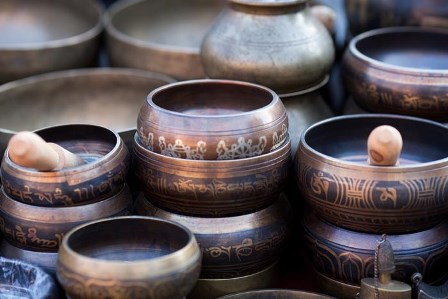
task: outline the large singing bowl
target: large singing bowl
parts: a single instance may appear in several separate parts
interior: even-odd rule
[[[101,20],[103,9],[101,5],[96,1],[58,0],[31,1],[27,0],[0,0],[0,84],[5,82],[37,74],[66,69],[77,68],[92,66],[96,63],[101,34],[103,27]]]
[[[108,8],[103,17],[107,39],[107,46],[110,64],[114,66],[136,68],[164,73],[180,80],[204,78],[205,76],[199,54],[200,45],[203,37],[222,7],[221,1],[196,0],[192,1],[176,0],[120,0],[113,4]]]
[[[438,28],[402,27],[391,27],[373,30],[361,34],[352,39],[345,52],[342,62],[343,78],[349,92],[360,106],[371,112],[404,114],[436,120],[448,120],[448,31]]]
[[[296,155],[295,166],[298,187],[310,206],[323,218],[342,227],[357,231],[385,233],[403,233],[420,230],[436,224],[446,218],[448,211],[448,127],[433,121],[408,116],[373,114],[356,114],[330,118],[310,126],[301,137]],[[402,134],[403,146],[398,166],[374,166],[367,163],[367,140],[371,131],[379,125],[392,125]]]
[[[124,140],[126,144],[132,144],[138,113],[148,93],[154,88],[176,81],[164,75],[142,70],[119,68],[93,68],[61,71],[38,75],[0,85],[0,153],[3,153],[9,139],[15,133],[22,130],[33,131],[44,127],[75,123],[95,124],[106,127],[119,133]]]
[[[278,289],[265,289],[263,290],[257,290],[238,293],[227,295],[217,299],[269,299],[273,298],[280,299],[329,299],[334,297],[327,296],[311,292],[307,292],[298,290]]]
[[[174,222],[150,217],[134,216],[114,217],[80,225],[69,232],[64,239],[58,254],[57,275],[58,280],[68,296],[73,299],[84,298],[94,299],[108,298],[134,299],[132,298],[182,299],[190,292],[199,277],[201,261],[201,254],[196,240],[193,234],[184,226]]]

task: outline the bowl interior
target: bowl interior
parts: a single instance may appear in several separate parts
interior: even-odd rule
[[[170,254],[179,250],[187,245],[191,238],[190,234],[185,230],[179,226],[162,220],[146,217],[130,217],[128,218],[118,218],[105,221],[96,222],[85,226],[73,232],[68,239],[67,243],[69,248],[81,255],[101,260],[124,261],[136,261],[152,259]]]
[[[359,39],[356,43],[356,47],[359,52],[374,60],[394,66],[411,68],[437,70],[448,70],[448,32],[417,30],[398,30],[394,31],[391,29],[388,31],[379,31],[375,34],[371,34]]]
[[[50,0],[39,1],[25,0],[0,0],[0,34],[0,45],[31,43],[38,43],[63,39],[75,36],[85,32],[93,28],[99,22],[100,16],[96,9],[92,9],[94,5],[86,3],[81,5],[72,0],[65,1],[65,0],[58,1]]]
[[[306,292],[297,290],[291,290],[273,289],[271,290],[268,289],[264,290],[260,290],[250,291],[228,295],[219,298],[224,299],[269,299],[273,298],[280,299],[320,299],[329,298],[327,299],[333,298],[328,296],[310,292]]]
[[[121,33],[129,37],[138,41],[164,46],[187,48],[194,49],[198,51],[202,40],[213,21],[220,10],[220,1],[211,1],[195,0],[191,1],[175,0],[155,0],[151,1],[138,1],[130,4],[117,7],[112,13],[111,23],[114,28]]]
[[[371,131],[378,126],[383,125],[390,125],[394,127],[401,133],[403,140],[403,147],[400,159],[400,166],[431,162],[437,160],[446,159],[448,156],[448,128],[434,122],[405,117],[358,115],[359,116],[340,117],[334,118],[329,121],[324,121],[316,125],[311,127],[305,132],[303,137],[306,143],[314,150],[324,155],[343,160],[367,165],[367,140]]]
[[[227,83],[219,81],[215,82],[190,83],[173,85],[168,88],[163,88],[159,90],[152,95],[152,100],[154,104],[164,109],[175,112],[191,115],[213,116],[238,114],[243,112],[247,112],[262,108],[270,104],[274,101],[274,97],[272,93],[261,87],[236,83]]]

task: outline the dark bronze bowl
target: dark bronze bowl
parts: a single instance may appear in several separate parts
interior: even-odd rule
[[[46,141],[55,143],[85,159],[86,163],[79,166],[53,171],[44,172],[30,168],[19,166],[10,159],[6,150],[1,166],[1,176],[4,192],[15,200],[29,204],[40,206],[49,206],[54,207],[79,205],[98,201],[114,195],[120,191],[125,183],[130,165],[130,154],[125,144],[118,134],[104,127],[86,124],[70,124],[50,127],[34,131]]]
[[[327,277],[349,285],[360,286],[361,279],[368,277],[374,277],[374,260],[376,244],[381,238],[381,234],[370,234],[348,230],[329,223],[321,219],[313,213],[308,213],[304,215],[305,244],[307,253],[314,267],[318,272]],[[448,262],[448,221],[422,231],[405,234],[388,235],[387,238],[390,242],[394,251],[396,270],[392,275],[392,279],[411,284],[411,276],[416,272],[424,272],[428,282],[435,283],[442,281],[448,277],[446,266]]]
[[[191,1],[177,0],[118,0],[108,8],[103,17],[107,39],[107,48],[111,65],[116,66],[142,69],[164,73],[181,80],[204,78],[205,75],[199,55],[199,49],[203,37],[220,11],[224,1],[211,1],[195,0]]]
[[[328,221],[352,230],[376,233],[403,233],[420,230],[436,224],[445,219],[448,212],[448,128],[436,122],[408,116],[373,114],[357,114],[331,118],[310,126],[301,136],[295,162],[296,176],[298,187],[310,206],[320,215]],[[379,125],[392,125],[400,131],[403,139],[403,147],[398,166],[389,167],[367,165],[367,139],[371,131]]]
[[[173,213],[158,208],[152,204],[142,194],[136,199],[135,214],[151,216],[163,219],[174,221],[187,227],[194,233],[202,252],[202,265],[200,278],[211,279],[221,279],[239,277],[249,275],[260,271],[278,260],[283,250],[290,229],[291,207],[286,196],[282,195],[276,202],[264,209],[251,213],[239,216],[218,218],[196,217],[186,216]]]
[[[270,89],[260,85],[240,81],[203,79],[186,81],[169,84],[155,89],[149,94],[145,103],[141,108],[137,120],[137,128],[140,139],[147,149],[163,155],[194,160],[221,160],[240,159],[267,154],[282,146],[288,138],[288,117],[285,107],[277,94]]]
[[[58,0],[31,1],[25,0],[0,0],[0,83],[14,80],[37,74],[60,70],[92,66],[96,63],[101,33],[103,29],[101,18],[104,8],[96,1]]]
[[[343,59],[343,77],[349,92],[360,106],[369,111],[383,113],[391,113],[411,115],[437,120],[448,120],[448,31],[435,28],[405,27],[391,27],[368,31],[357,36],[351,40]]]
[[[331,297],[311,292],[307,292],[298,290],[278,289],[266,289],[262,290],[258,290],[250,291],[228,295],[218,298],[221,299],[273,299],[271,298],[280,299],[329,299],[335,297]]]
[[[142,191],[155,205],[172,212],[187,215],[203,217],[222,217],[246,214],[266,207],[277,200],[287,183],[291,165],[290,140],[274,151],[264,155],[248,158],[232,160],[192,160],[170,157],[155,153],[145,148],[141,143],[139,136],[135,134],[133,166],[137,180]]]
[[[65,234],[71,229],[80,224],[104,218],[119,215],[128,215],[132,213],[132,196],[128,187],[125,185],[120,192],[115,195],[101,201],[90,204],[66,207],[50,207],[34,206],[20,202],[9,197],[1,187],[0,194],[0,229],[3,234],[3,238],[13,245],[17,247],[29,250],[52,252],[56,252],[61,244]]]
[[[190,292],[199,277],[201,260],[201,253],[194,235],[185,226],[169,221],[150,217],[129,216],[125,217],[116,217],[95,221],[78,226],[69,232],[65,237],[58,253],[57,276],[58,280],[68,296],[73,299],[80,298],[118,298],[123,299],[143,298],[182,299]]]
[[[60,295],[58,287],[54,279],[47,273],[38,267],[23,261],[0,257],[0,295],[2,298],[39,299],[58,299]]]

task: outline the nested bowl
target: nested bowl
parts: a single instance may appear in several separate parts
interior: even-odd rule
[[[7,195],[2,187],[0,193],[0,229],[3,234],[3,238],[8,241],[11,245],[28,250],[51,252],[57,252],[66,233],[74,227],[83,223],[109,217],[120,215],[127,215],[132,213],[132,195],[126,184],[118,193],[101,201],[84,205],[65,207],[49,207],[35,206],[17,201]]]
[[[65,237],[58,253],[57,276],[58,280],[68,296],[73,299],[80,298],[141,298],[180,299],[185,297],[193,287],[199,277],[201,260],[201,254],[196,240],[193,234],[184,226],[174,222],[150,217],[129,216],[125,217],[116,217],[95,221],[78,226],[69,232]]]
[[[312,125],[302,134],[296,155],[295,165],[297,185],[309,205],[323,218],[342,227],[354,230],[375,233],[393,233],[398,234],[425,229],[444,220],[448,212],[448,128],[436,122],[409,116],[374,114],[356,114],[330,118]],[[398,166],[374,166],[368,164],[367,143],[368,136],[373,129],[381,125],[389,125],[395,127],[402,134],[403,146]]]
[[[334,298],[328,296],[316,293],[297,290],[281,289],[266,289],[262,290],[257,290],[249,291],[227,295],[219,298],[220,299],[269,299],[273,298],[280,299],[317,299],[321,298],[326,299]]]
[[[27,204],[52,207],[71,206],[96,202],[114,195],[120,191],[125,183],[130,165],[130,154],[122,139],[116,132],[104,127],[87,124],[70,124],[49,127],[34,131],[46,141],[55,143],[83,158],[86,163],[82,165],[54,171],[45,172],[18,165],[9,158],[7,149],[3,158],[1,166],[1,176],[4,192],[13,199]]]
[[[342,63],[344,80],[348,90],[358,104],[365,109],[372,112],[404,114],[437,120],[448,120],[448,33],[445,29],[413,27],[390,27],[365,32],[353,38],[345,52]]]
[[[152,216],[163,219],[174,221],[183,225],[190,229],[196,237],[202,252],[202,265],[200,278],[211,279],[224,279],[244,276],[256,273],[274,263],[280,257],[290,230],[291,214],[291,207],[286,196],[282,194],[278,200],[268,207],[259,211],[239,216],[216,218],[186,216],[169,212],[155,206],[141,194],[137,199],[134,212],[140,215]]]
[[[263,86],[246,82],[229,80],[204,79],[185,81],[166,85],[151,91],[140,111],[137,121],[137,130],[143,145],[150,150],[167,156],[198,160],[221,160],[238,159],[262,155],[271,152],[284,144],[288,136],[288,119],[285,107],[277,94],[270,89]]]
[[[42,299],[56,299],[60,298],[59,290],[57,285],[53,278],[47,273],[38,267],[23,261],[0,257],[0,293],[3,298]]]
[[[376,244],[381,238],[381,234],[371,234],[345,229],[330,223],[311,213],[306,213],[303,220],[305,245],[307,254],[317,272],[333,280],[354,286],[360,286],[361,280],[367,277],[374,277],[374,261]],[[394,251],[396,269],[391,278],[396,280],[411,284],[411,276],[416,272],[425,273],[424,277],[431,283],[438,283],[448,278],[446,267],[448,260],[448,222],[445,221],[437,225],[417,232],[402,234],[394,234],[386,235]]]
[[[96,63],[101,34],[103,30],[101,19],[104,8],[95,1],[59,0],[30,1],[26,0],[1,0],[0,5],[0,53],[0,84],[5,82],[37,74],[60,70],[92,66]]]
[[[207,30],[220,11],[224,1],[213,1],[195,0],[191,1],[175,0],[118,0],[108,8],[103,17],[105,26],[107,46],[110,64],[114,66],[136,68],[164,73],[181,80],[204,78],[205,75],[199,54],[201,41]]]
[[[191,160],[161,155],[146,149],[142,144],[139,137],[135,133],[133,163],[134,173],[141,190],[150,201],[157,206],[172,212],[191,216],[222,217],[246,214],[264,208],[276,201],[286,185],[291,166],[290,143],[289,139],[279,148],[265,155],[242,159],[218,161],[214,160]]]

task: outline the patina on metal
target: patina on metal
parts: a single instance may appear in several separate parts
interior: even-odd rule
[[[423,282],[423,277],[421,273],[415,273],[412,277],[413,287],[414,291],[414,295],[416,299],[444,299],[448,298],[448,280],[444,283],[440,285],[431,285]]]

